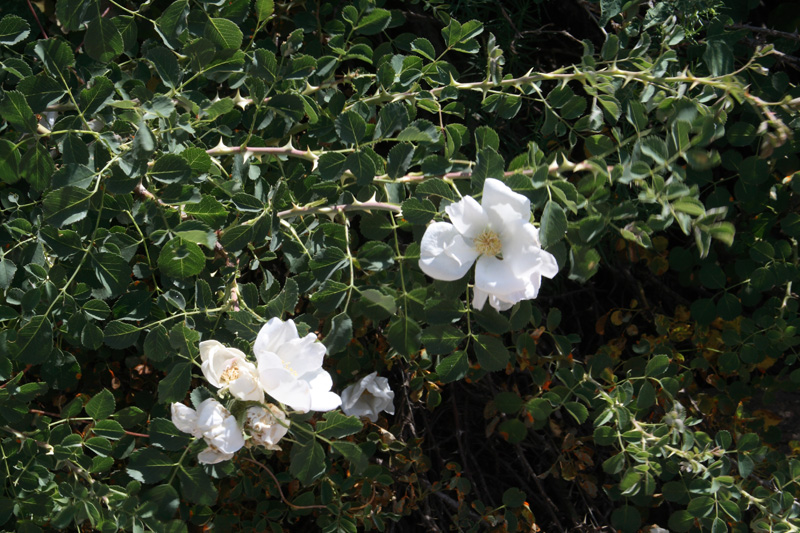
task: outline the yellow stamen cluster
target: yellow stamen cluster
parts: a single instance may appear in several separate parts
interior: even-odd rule
[[[491,256],[496,256],[500,254],[502,250],[502,243],[500,238],[497,233],[487,228],[473,240],[475,249],[482,255]]]
[[[224,370],[220,376],[220,382],[224,383],[228,383],[233,381],[237,379],[240,375],[238,367],[234,362]]]

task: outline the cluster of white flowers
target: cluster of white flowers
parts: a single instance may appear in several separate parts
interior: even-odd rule
[[[280,449],[278,443],[289,430],[289,422],[282,408],[265,401],[266,395],[300,413],[311,411],[329,411],[340,406],[346,415],[364,417],[375,423],[381,410],[394,415],[393,394],[387,379],[374,372],[345,388],[341,397],[332,391],[332,377],[321,367],[326,350],[312,332],[301,338],[293,321],[274,318],[261,327],[253,347],[254,363],[241,351],[212,340],[200,342],[201,368],[206,379],[223,394],[229,394],[235,401],[248,402],[241,425],[225,407],[213,398],[203,401],[196,411],[180,403],[172,404],[172,420],[179,430],[205,440],[208,446],[198,457],[200,462],[211,464],[232,458],[234,453],[245,446],[259,445],[271,450]],[[486,302],[499,311],[507,310],[521,300],[536,298],[543,277],[552,278],[558,273],[558,266],[553,255],[542,249],[537,230],[530,222],[530,201],[496,179],[489,178],[485,180],[481,204],[469,195],[444,208],[452,223],[433,222],[422,237],[419,265],[423,272],[436,279],[450,281],[462,278],[475,262],[475,276],[473,306],[480,311]]]
[[[444,208],[452,223],[434,222],[426,230],[422,238],[419,265],[425,273],[434,279],[452,281],[462,278],[476,262],[473,307],[481,311],[488,298],[490,305],[499,311],[507,310],[521,300],[537,298],[542,276],[552,278],[559,272],[555,257],[542,249],[537,230],[530,222],[531,215],[530,202],[525,196],[514,192],[499,180],[486,178],[480,205],[471,195]]]
[[[345,414],[365,417],[375,422],[380,411],[394,414],[393,394],[386,378],[378,378],[375,372],[343,390],[343,398],[331,391],[333,382],[329,373],[321,368],[326,349],[312,332],[301,338],[293,321],[274,318],[266,323],[258,333],[253,349],[255,364],[241,351],[214,340],[200,342],[201,369],[206,380],[222,394],[227,393],[235,400],[252,403],[245,411],[241,427],[234,416],[216,399],[210,398],[203,401],[196,410],[179,403],[172,403],[172,421],[179,430],[205,440],[208,447],[197,456],[201,463],[212,464],[232,458],[235,452],[245,446],[259,445],[271,450],[280,450],[278,443],[289,430],[289,421],[283,409],[271,403],[264,403],[266,395],[300,413],[311,411],[329,411],[341,405]]]

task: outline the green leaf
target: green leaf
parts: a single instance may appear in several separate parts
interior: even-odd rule
[[[94,420],[103,420],[109,417],[114,411],[116,407],[116,403],[113,395],[108,389],[103,389],[102,391],[91,398],[85,406],[86,413]]]
[[[96,17],[88,24],[87,31],[87,36],[91,37],[84,39],[84,49],[89,56],[99,62],[104,63],[108,62],[121,54],[124,48],[122,36],[113,21],[107,18],[100,17]]]
[[[332,443],[332,448],[343,456],[346,460],[350,462],[352,472],[356,475],[360,475],[368,465],[369,461],[367,456],[362,449],[356,443],[347,441],[336,441]]]
[[[337,353],[345,349],[353,337],[353,326],[351,318],[343,311],[332,318],[330,331],[322,341],[326,347],[328,355]]]
[[[126,290],[128,285],[131,281],[130,277],[131,271],[129,264],[119,255],[109,252],[100,252],[91,254],[91,264],[94,270],[95,275],[100,283],[102,288],[93,290],[93,297],[101,299],[107,299],[111,297],[119,295]]]
[[[169,476],[176,463],[163,453],[152,447],[148,447],[138,450],[131,454],[126,471],[133,479],[140,482],[149,484],[156,483],[165,479]]]
[[[355,177],[357,185],[369,185],[372,181],[376,174],[375,164],[372,158],[364,151],[359,151],[349,155],[345,161],[344,168],[350,170]]]
[[[113,99],[115,92],[114,84],[107,78],[103,76],[97,76],[92,79],[90,87],[81,91],[79,98],[80,106],[85,116],[93,115],[108,105]]]
[[[426,224],[433,219],[437,212],[435,205],[430,200],[426,199],[409,198],[409,199],[402,203],[402,215],[407,221],[413,224],[418,224],[422,225]]]
[[[4,256],[0,258],[0,289],[4,290],[9,288],[11,285],[15,274],[17,270],[17,267],[14,262]]]
[[[330,439],[339,439],[359,432],[364,427],[359,418],[355,416],[347,416],[336,410],[327,412],[323,421],[317,422],[316,427],[317,434]]]
[[[385,9],[379,8],[374,8],[371,12],[364,16],[359,20],[358,25],[354,28],[357,33],[361,35],[375,35],[386,29],[391,21],[391,12]]]
[[[390,345],[402,355],[409,356],[419,349],[421,333],[421,328],[417,322],[405,316],[401,316],[393,319],[390,323],[387,333],[387,337]]]
[[[198,466],[196,467],[183,467],[178,471],[181,493],[186,500],[197,505],[212,505],[217,501],[218,493],[216,487],[211,478],[207,475],[202,467]]]
[[[568,413],[580,424],[586,421],[588,417],[588,409],[581,403],[573,401],[568,402],[564,402],[563,406]]]
[[[12,184],[17,182],[22,177],[19,173],[20,153],[16,146],[8,140],[0,139],[0,179],[3,183]]]
[[[622,0],[600,0],[601,16],[599,24],[602,28],[615,16],[621,12],[622,6]]]
[[[734,56],[730,47],[724,39],[718,38],[709,38],[706,43],[706,49],[703,54],[703,58],[710,71],[713,76],[720,76],[731,73],[734,68]]]
[[[547,202],[542,214],[539,238],[543,248],[548,248],[555,244],[565,236],[567,228],[567,218],[562,206],[551,200]]]
[[[123,349],[134,345],[139,338],[140,328],[128,322],[124,322],[119,320],[116,320],[109,323],[104,330],[104,343],[108,346],[114,349]]]
[[[336,132],[341,140],[346,144],[351,145],[357,145],[366,133],[366,123],[360,115],[352,111],[347,111],[337,117],[334,123]]]
[[[421,338],[422,343],[430,354],[437,355],[442,355],[451,353],[464,338],[464,334],[459,329],[447,324],[434,324],[423,331]]]
[[[162,15],[156,20],[155,28],[166,45],[173,49],[178,49],[182,47],[182,43],[179,37],[183,34],[186,29],[187,16],[189,12],[188,0],[180,0],[173,3],[163,11]]]
[[[157,181],[164,183],[177,183],[188,180],[191,176],[191,168],[188,162],[182,156],[175,154],[165,154],[157,159],[154,164],[148,175]]]
[[[673,209],[694,216],[701,216],[705,214],[705,208],[700,200],[692,197],[681,197],[672,202]]]
[[[146,57],[153,65],[156,71],[166,86],[175,89],[180,82],[182,70],[179,65],[177,58],[174,52],[164,47],[152,47],[147,53]]]
[[[27,151],[23,156],[20,162],[20,173],[25,180],[36,190],[41,192],[49,187],[55,170],[55,165],[51,156],[47,148],[42,144],[37,142],[35,146]]]
[[[149,425],[150,444],[169,451],[176,451],[184,448],[191,443],[192,436],[177,429],[172,421],[162,418],[152,418]]]
[[[50,105],[58,101],[65,93],[63,85],[50,76],[45,72],[41,72],[35,76],[30,76],[23,79],[16,87],[24,94],[27,101],[34,113],[39,113],[43,111]]]
[[[672,514],[669,519],[668,524],[670,531],[674,531],[677,533],[687,533],[694,525],[695,519],[687,510],[680,510],[673,513]]]
[[[616,509],[615,509],[611,516],[611,522],[614,528],[624,533],[636,533],[639,529],[642,520],[640,512],[633,505],[625,505]]]
[[[438,141],[440,135],[438,129],[429,121],[422,119],[416,120],[397,135],[397,141],[433,143]]]
[[[78,30],[87,19],[86,15],[88,8],[93,4],[84,0],[59,0],[56,4],[56,15],[64,31],[69,32]]]
[[[224,206],[217,200],[213,197],[204,195],[198,203],[184,204],[183,211],[188,215],[198,219],[206,223],[212,228],[218,229],[225,223],[228,213]]]
[[[407,171],[413,159],[415,149],[413,145],[409,143],[398,143],[390,149],[387,159],[387,173],[390,178],[395,179],[404,175]]]
[[[75,56],[69,44],[58,38],[51,38],[44,40],[39,40],[34,47],[34,52],[43,62],[48,73],[57,79],[65,80],[69,79],[69,73],[68,69],[75,65]]]
[[[315,480],[324,474],[325,470],[325,453],[321,445],[313,439],[307,441],[295,443],[292,447],[290,457],[290,473],[304,485],[309,485]]]
[[[358,250],[358,260],[359,264],[363,270],[372,271],[382,271],[392,266],[395,262],[395,253],[392,247],[383,242],[375,241],[368,241]]]
[[[486,178],[493,178],[498,179],[502,178],[504,171],[505,163],[502,157],[496,153],[494,149],[488,147],[481,149],[476,158],[476,163],[471,176],[471,182],[474,190],[482,190],[484,182]]]
[[[243,34],[235,22],[222,18],[209,18],[205,26],[204,33],[204,37],[208,39],[213,43],[220,48],[237,50],[241,47],[243,40]]]
[[[318,291],[311,296],[311,300],[319,311],[323,313],[328,313],[332,312],[341,305],[350,289],[349,285],[329,279],[323,283]]]
[[[273,0],[256,0],[255,5],[255,9],[258,20],[261,21],[267,20],[274,12],[274,4]]]
[[[22,41],[28,37],[30,33],[30,25],[22,18],[18,16],[9,14],[3,17],[0,21],[0,44],[11,46],[16,44]]]
[[[46,221],[59,228],[66,225],[74,223],[86,217],[90,204],[90,199],[94,193],[85,189],[71,186],[68,186],[48,193],[44,198],[42,204]]]
[[[502,391],[495,395],[494,402],[498,410],[502,413],[512,415],[517,413],[522,408],[523,402],[518,393],[507,391]]]
[[[191,384],[191,363],[177,363],[170,371],[164,379],[159,382],[158,387],[158,399],[159,403],[170,403],[182,401],[185,398]]]
[[[267,316],[270,317],[280,316],[284,313],[289,312],[293,312],[299,297],[299,288],[297,282],[293,279],[287,279],[283,289],[280,293],[267,304]]]
[[[469,361],[466,352],[462,351],[458,351],[442,359],[436,367],[436,372],[441,382],[448,383],[460,380],[466,375],[469,369]]]
[[[411,50],[432,61],[436,60],[436,53],[434,47],[428,39],[420,37],[413,40],[411,44]]]
[[[520,420],[515,418],[507,419],[500,423],[497,431],[507,441],[512,444],[519,444],[526,438],[528,430],[524,423]]]
[[[92,428],[92,432],[96,435],[112,440],[119,440],[125,436],[125,431],[120,423],[114,420],[97,420]]]
[[[44,316],[38,315],[33,317],[19,329],[15,343],[12,344],[16,360],[24,364],[39,364],[45,361],[52,349],[53,341],[52,339],[53,335],[52,323]]]
[[[482,370],[489,372],[497,371],[505,369],[510,360],[510,356],[509,352],[500,339],[485,335],[478,335],[475,339],[474,349],[477,360]]]
[[[172,351],[172,349],[167,331],[163,325],[159,324],[150,331],[145,338],[143,346],[145,356],[154,361],[161,361],[167,358]]]
[[[0,117],[6,121],[17,130],[27,133],[36,133],[37,129],[37,122],[33,112],[27,101],[25,96],[19,91],[6,91],[3,99],[0,103]]]
[[[666,372],[670,364],[670,359],[668,355],[663,354],[659,354],[652,357],[648,362],[645,369],[645,376],[654,378],[659,377]]]
[[[687,511],[693,516],[697,518],[701,518],[707,516],[713,512],[715,507],[715,501],[713,498],[706,496],[701,496],[695,498],[690,501],[687,507]]]
[[[190,277],[198,274],[203,271],[205,264],[205,258],[202,251],[198,245],[183,239],[179,237],[175,237],[164,245],[158,257],[158,265],[164,275],[181,279]]]
[[[362,298],[358,301],[365,311],[373,320],[382,320],[394,316],[397,311],[397,307],[395,303],[394,298],[375,289],[360,290]]]

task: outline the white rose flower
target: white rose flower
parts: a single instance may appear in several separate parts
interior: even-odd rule
[[[196,411],[182,404],[172,403],[172,419],[177,429],[183,432],[192,434],[195,438],[203,438],[209,446],[198,455],[198,462],[206,464],[214,464],[232,458],[235,452],[244,446],[244,440],[242,432],[238,426],[234,417],[215,399],[210,398],[203,401]]]
[[[288,431],[288,427],[289,423],[286,416],[283,411],[273,404],[268,404],[265,406],[255,406],[248,408],[246,415],[245,428],[249,430],[251,441],[248,441],[265,447],[270,450],[280,450],[281,448],[277,444],[280,440]]]
[[[377,372],[373,372],[352,385],[346,387],[342,393],[342,409],[345,414],[352,416],[366,417],[373,423],[377,421],[379,412],[384,411],[390,414],[395,414],[393,402],[394,393],[389,386],[388,379],[383,377],[377,377]]]
[[[514,192],[499,180],[486,178],[480,205],[471,195],[444,208],[452,223],[434,222],[426,230],[422,238],[419,265],[423,272],[435,279],[453,281],[464,276],[476,260],[473,307],[480,310],[488,299],[491,306],[500,311],[507,310],[520,300],[536,298],[543,277],[552,278],[558,273],[558,266],[554,256],[541,248],[537,228],[530,223],[530,201],[524,196]]]
[[[291,319],[284,322],[277,318],[271,318],[259,331],[253,350],[256,357],[260,383],[266,394],[300,412],[333,410],[341,404],[341,398],[330,390],[332,386],[331,376],[321,366],[326,349],[311,333],[300,339],[295,324]]]
[[[245,401],[263,402],[264,396],[258,380],[258,373],[255,365],[247,360],[245,354],[237,349],[227,347],[215,340],[200,342],[199,347],[202,362],[201,369],[207,380],[214,386],[220,389],[229,391],[233,397]]]

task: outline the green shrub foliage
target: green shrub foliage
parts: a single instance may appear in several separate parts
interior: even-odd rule
[[[541,25],[548,13],[569,7],[557,2],[465,2],[451,8],[438,2],[217,0],[50,0],[5,2],[0,13],[0,525],[9,530],[187,531],[200,529],[341,531],[430,528],[557,531],[590,523],[632,533],[650,524],[672,531],[796,531],[800,526],[798,447],[782,417],[800,380],[797,301],[800,173],[796,76],[797,34],[746,24],[750,3],[577,1],[575,15],[588,29]],[[199,343],[214,340],[255,362],[253,344],[264,323],[293,319],[300,336],[316,337],[336,394],[370,374],[395,397],[371,418],[286,408],[288,432],[275,449],[248,444],[220,463],[201,460],[210,437],[195,438],[172,423],[172,403],[194,408],[215,397],[242,428],[251,404],[209,384]],[[541,245],[558,263],[558,275],[543,279],[537,299],[516,299],[508,310],[473,306],[476,267],[455,281],[430,279],[418,266],[426,227],[452,220],[446,208],[501,182],[528,202]]]

